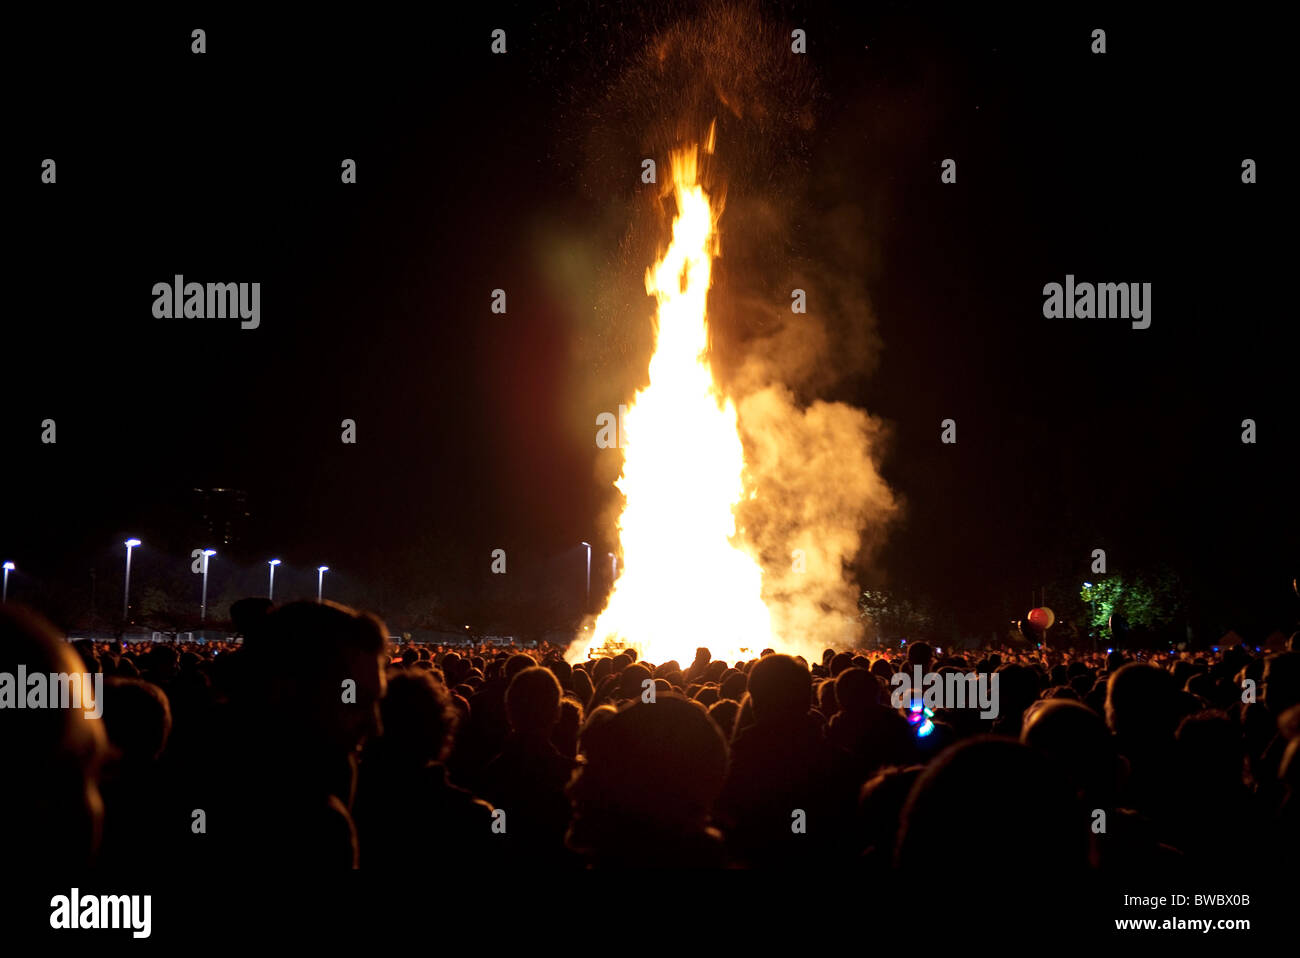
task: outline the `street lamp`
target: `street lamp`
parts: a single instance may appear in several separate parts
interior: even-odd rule
[[[611,560],[611,582],[614,582],[617,578],[617,558],[613,552],[607,554]]]
[[[129,596],[132,552],[133,548],[141,545],[141,540],[132,538],[125,541],[126,551],[126,558],[124,588],[123,613],[123,625],[127,624],[129,613]]]
[[[269,569],[268,599],[273,601],[274,577],[275,567],[282,563],[279,558],[268,561]]]
[[[3,597],[0,601],[7,602],[7,590],[9,574],[15,569],[15,563],[11,561],[5,561],[3,564],[3,570],[4,574],[3,581]]]
[[[1094,652],[1096,649],[1096,636],[1092,633],[1095,626],[1095,610],[1096,606],[1095,599],[1091,591],[1093,587],[1093,583],[1085,581],[1083,584],[1084,589],[1087,590],[1087,595],[1090,609],[1089,626],[1089,635],[1093,638],[1094,644]]]
[[[318,602],[322,602],[323,580],[323,576],[325,572],[329,570],[329,567],[323,565],[318,568]]]
[[[206,601],[209,561],[210,557],[216,554],[215,550],[207,549],[202,551],[203,561],[203,566],[202,573],[203,577],[200,619],[201,624],[205,620],[206,610]]]
[[[586,550],[586,585],[585,589],[586,603],[583,610],[585,611],[590,602],[590,580],[591,564],[592,546],[587,542],[584,541],[580,543]]]

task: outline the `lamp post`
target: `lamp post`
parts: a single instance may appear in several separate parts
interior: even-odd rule
[[[11,561],[5,561],[3,564],[3,595],[0,601],[7,602],[7,590],[9,575],[15,568],[15,563]]]
[[[133,548],[141,545],[141,540],[132,538],[125,541],[126,551],[123,610],[123,626],[128,622],[129,612],[129,597],[130,585],[132,552]]]
[[[275,569],[281,562],[279,558],[268,561],[269,569],[268,599],[273,601],[274,579]]]
[[[203,560],[203,565],[202,574],[203,578],[200,617],[200,622],[205,621],[206,611],[206,600],[208,576],[209,562],[210,557],[216,554],[215,550],[207,549],[202,552]]]
[[[592,546],[587,542],[584,541],[580,543],[586,550],[586,577],[584,613],[590,605],[590,580],[591,566]]]
[[[326,571],[329,571],[329,567],[323,565],[318,568],[318,602],[323,601],[322,595],[323,591],[323,576]]]
[[[1096,637],[1093,632],[1095,625],[1095,599],[1092,592],[1093,587],[1093,583],[1084,581],[1083,586],[1087,591],[1090,610],[1089,632],[1089,636],[1093,638],[1094,646],[1094,652],[1096,649]]]

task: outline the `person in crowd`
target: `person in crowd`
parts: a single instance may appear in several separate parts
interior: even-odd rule
[[[717,868],[726,864],[725,847],[721,834],[711,823],[713,805],[722,790],[728,751],[722,734],[703,706],[671,692],[651,702],[630,699],[583,735],[584,762],[568,790],[574,811],[566,842],[590,867],[641,868]]]
[[[272,611],[257,634],[247,636],[242,652],[244,675],[239,694],[213,747],[216,752],[188,784],[182,806],[196,810],[195,823],[204,825],[186,845],[190,853],[218,867],[248,868],[253,861],[294,868],[354,869],[360,858],[352,812],[357,753],[366,739],[381,732],[379,704],[385,694],[386,627],[375,617],[332,602],[296,602]]]
[[[838,800],[834,758],[819,724],[810,715],[812,690],[810,670],[791,656],[775,654],[760,659],[749,673],[748,698],[752,714],[752,725],[738,724],[731,745],[731,763],[717,809],[726,829],[730,851],[740,862],[756,866],[795,866],[799,861],[820,860],[832,845],[836,831],[844,826],[844,803]]]
[[[160,761],[172,731],[173,717],[168,697],[159,686],[141,679],[116,676],[105,679],[104,724],[111,747],[101,786],[105,807],[105,829],[98,863],[106,868],[151,866],[165,861],[169,842],[168,827],[174,820],[158,812],[171,805],[171,781]]]
[[[1039,889],[1079,881],[1086,875],[1089,861],[1088,820],[1080,806],[1075,788],[1059,767],[1046,756],[1018,742],[998,736],[980,735],[952,746],[931,762],[918,778],[902,811],[894,859],[903,881],[929,881],[937,868],[960,869],[960,873],[994,888],[1018,881],[1017,893],[1030,894],[1034,889],[1023,884],[1030,875]]]
[[[459,717],[446,686],[428,670],[390,670],[386,693],[380,703],[383,733],[366,743],[359,772],[355,810],[361,867],[388,870],[422,868],[432,861],[473,861],[482,864],[493,859],[499,845],[493,832],[493,806],[451,783],[444,761],[451,749]],[[417,827],[411,829],[409,816],[414,814]]]
[[[569,803],[565,793],[575,762],[559,752],[552,740],[561,715],[562,689],[553,672],[540,666],[528,666],[515,673],[504,697],[510,732],[499,753],[479,775],[476,791],[505,815],[506,846],[513,860],[531,865],[561,865],[569,861],[564,839],[569,820]]]
[[[99,778],[110,748],[101,715],[103,702],[95,702],[94,678],[86,671],[87,663],[42,615],[15,603],[0,604],[0,774],[0,821],[6,822],[4,855],[16,867],[38,871],[48,868],[75,871],[93,863],[100,846],[105,816]],[[69,707],[52,707],[51,696],[63,693],[52,689],[49,676],[67,676]],[[33,687],[19,688],[20,668],[23,675],[40,677],[44,695],[33,700]],[[24,707],[18,707],[18,695],[25,696]],[[72,698],[74,681],[79,699]]]

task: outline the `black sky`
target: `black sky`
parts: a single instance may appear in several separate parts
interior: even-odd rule
[[[405,16],[308,14],[286,23],[259,17],[28,19],[14,23],[6,74],[14,109],[4,161],[11,235],[0,422],[0,551],[20,564],[12,589],[46,597],[85,589],[91,568],[111,595],[126,534],[143,537],[142,576],[189,562],[188,489],[227,485],[247,490],[252,518],[245,541],[213,567],[257,579],[271,554],[285,558],[287,589],[310,592],[316,564],[329,563],[338,597],[394,611],[432,594],[448,620],[482,616],[490,550],[505,547],[522,579],[538,583],[579,563],[578,540],[612,549],[608,493],[595,478],[594,416],[574,372],[609,352],[568,319],[591,305],[565,301],[537,237],[597,233],[609,208],[587,188],[592,158],[577,156],[603,95],[660,30],[694,14],[700,4],[576,5],[501,5]],[[862,576],[929,597],[979,633],[1023,612],[1031,589],[1085,568],[1090,549],[1104,546],[1117,568],[1169,562],[1243,626],[1281,625],[1300,547],[1295,501],[1294,333],[1283,254],[1284,106],[1280,33],[1259,13],[1242,22],[1146,19],[1089,4],[1013,16],[898,4],[856,9],[788,3],[765,8],[773,24],[805,28],[819,91],[815,122],[793,163],[834,174],[836,201],[861,207],[872,255],[868,282],[882,351],[872,372],[843,381],[834,394],[887,420],[893,436],[881,469],[907,509]],[[261,281],[263,326],[152,318],[150,287],[178,273],[196,281]],[[1153,283],[1153,325],[1042,319],[1042,286],[1070,273],[1082,280]],[[488,312],[490,289],[508,289],[508,317]],[[357,186],[339,184],[341,158],[358,160]],[[612,251],[594,267],[643,274]],[[492,57],[489,32],[506,28],[510,53]],[[940,420],[958,420],[957,446],[939,444]],[[1109,53],[1089,54],[1089,32],[1107,28]],[[939,162],[958,159],[958,184],[940,185]],[[40,161],[57,158],[58,185],[39,183]],[[1240,184],[1242,158],[1258,160],[1260,183]],[[194,26],[208,30],[208,54],[188,52]],[[339,442],[341,419],[357,420],[358,445]],[[1242,418],[1258,422],[1259,443],[1240,443]],[[40,444],[43,419],[57,420],[58,444]],[[600,408],[631,398],[631,380]]]

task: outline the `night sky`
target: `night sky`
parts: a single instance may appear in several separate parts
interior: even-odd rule
[[[638,295],[650,253],[667,235],[637,211],[641,156],[666,156],[675,109],[710,109],[667,88],[629,97],[628,72],[662,32],[689,22],[705,4],[474,5],[423,16],[304,14],[294,22],[219,17],[26,18],[11,27],[6,215],[10,237],[0,430],[0,553],[19,564],[10,591],[70,623],[87,605],[93,568],[105,613],[120,594],[122,539],[136,534],[139,589],[187,567],[195,542],[193,488],[245,489],[250,519],[240,541],[213,560],[214,596],[261,588],[267,557],[282,557],[284,598],[314,592],[316,565],[329,564],[329,594],[399,618],[416,607],[478,627],[537,628],[560,581],[580,590],[584,538],[602,555],[615,544],[610,493],[594,440],[596,415],[629,400],[646,373],[650,300]],[[860,580],[923,596],[984,636],[1027,610],[1031,589],[1086,570],[1090,550],[1104,547],[1115,570],[1170,563],[1200,595],[1215,622],[1247,629],[1287,628],[1296,615],[1289,585],[1297,570],[1295,332],[1282,247],[1283,34],[1259,16],[1173,23],[1087,3],[1036,13],[937,12],[929,5],[765,6],[775,36],[807,29],[808,51],[788,116],[771,84],[766,121],[715,105],[728,198],[783,196],[793,225],[787,246],[765,253],[840,270],[824,230],[829,210],[859,210],[862,254],[856,277],[871,299],[870,358],[829,378],[822,396],[862,406],[889,426],[880,470],[905,506],[880,552],[861,561]],[[1152,328],[1138,331],[1122,320],[1044,320],[1041,287],[1070,273],[1085,282],[1152,282]],[[178,273],[195,282],[261,282],[261,328],[241,331],[236,320],[155,320],[150,288]],[[745,284],[724,217],[716,299]],[[734,303],[717,305],[721,359],[744,349]],[[491,549],[508,550],[510,587],[489,576]],[[941,419],[957,419],[957,445],[939,443]],[[357,185],[339,183],[342,158],[358,161]],[[1107,29],[1108,53],[1088,52],[1093,27]],[[940,184],[942,158],[958,160],[958,183]],[[490,54],[490,31],[507,30],[508,54]],[[190,54],[192,28],[206,28],[208,53]],[[1240,183],[1244,157],[1258,161],[1259,183]],[[43,158],[57,159],[57,184],[39,182]],[[488,310],[495,287],[508,291],[506,316]],[[340,443],[342,419],[357,421],[357,445]],[[1242,419],[1257,421],[1258,443],[1241,443]],[[45,418],[57,421],[57,444],[40,443]]]

